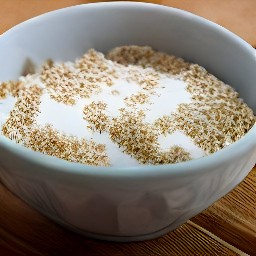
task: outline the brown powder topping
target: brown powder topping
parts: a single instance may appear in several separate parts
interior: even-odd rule
[[[214,76],[210,74],[203,68],[198,65],[194,64],[190,66],[190,70],[184,73],[183,76],[184,81],[188,84],[187,89],[192,94],[192,103],[188,104],[181,104],[173,115],[173,122],[176,129],[180,129],[187,135],[191,137],[196,144],[202,148],[208,153],[213,153],[238,140],[250,130],[255,122],[255,118],[252,110],[239,98],[238,93],[234,91],[231,87],[225,84]]]
[[[190,63],[186,62],[182,59],[165,53],[155,51],[150,47],[146,46],[142,47],[138,46],[123,46],[121,47],[117,47],[112,50],[108,53],[107,58],[116,62],[123,65],[127,66],[131,65],[140,66],[144,68],[152,68],[155,72],[168,73],[174,75],[180,74],[182,72],[189,69]]]
[[[133,112],[129,112],[124,109],[120,109],[121,114],[119,118],[114,118],[113,122],[110,126],[109,130],[110,138],[121,147],[123,148],[124,152],[132,156],[137,159],[140,163],[145,164],[164,164],[175,163],[189,160],[191,155],[182,148],[177,146],[172,147],[167,151],[165,152],[160,149],[160,145],[158,141],[159,132],[155,129],[153,125],[148,124],[144,121],[145,115],[142,111]]]
[[[246,134],[251,129],[255,122],[255,117],[252,110],[240,99],[238,93],[232,88],[222,82],[199,65],[186,62],[182,59],[162,53],[153,51],[150,47],[128,46],[114,48],[108,55],[108,58],[119,63],[127,66],[132,65],[137,65],[144,68],[152,68],[157,71],[171,75],[175,75],[177,79],[179,79],[187,83],[187,91],[192,95],[192,102],[189,104],[180,104],[175,112],[167,116],[163,116],[155,121],[155,128],[165,135],[170,134],[177,130],[182,131],[193,140],[193,142],[208,153],[213,153],[230,144],[236,141]]]
[[[126,97],[124,100],[128,107],[129,106],[134,106],[138,104],[145,104],[150,102],[150,96],[145,93],[142,91],[137,93],[136,93],[130,96],[131,97]]]
[[[17,97],[19,92],[25,88],[24,83],[23,83],[20,81],[11,81],[7,82],[4,82],[0,84],[0,100],[2,100],[6,98],[10,95],[13,97]]]
[[[154,126],[158,131],[159,129],[160,134],[162,134],[166,136],[168,134],[172,134],[175,130],[175,128],[173,124],[174,122],[174,118],[171,114],[170,116],[165,115],[158,119],[154,122]]]
[[[76,162],[89,165],[100,166],[110,166],[109,159],[106,153],[106,149],[105,145],[95,143],[93,140],[79,139],[73,136],[68,136],[64,134],[59,132],[50,125],[47,125],[43,127],[37,127],[33,129],[30,134],[30,138],[28,147],[36,151],[41,152],[48,155],[53,156],[72,162]]]
[[[103,112],[106,110],[107,106],[107,104],[103,102],[92,102],[92,103],[84,107],[83,114],[84,114],[83,118],[91,125],[87,126],[87,127],[93,131],[99,131],[100,133],[107,130],[107,125],[108,127],[110,118]]]
[[[35,119],[39,112],[40,98],[42,94],[43,90],[36,85],[29,87],[29,90],[20,90],[17,94],[17,100],[15,104],[14,108],[11,112],[9,117],[4,125],[3,124],[2,131],[3,135],[4,135],[10,139],[14,140],[18,143],[24,144],[26,147],[28,138],[30,133],[30,129],[35,123]],[[20,87],[20,84],[17,82],[17,91]]]
[[[128,76],[126,78],[128,82],[134,82],[140,86],[143,90],[152,92],[153,94],[155,89],[160,86],[159,82],[160,78],[160,76],[154,69],[150,68],[142,68],[139,66],[128,66],[130,67],[126,68],[128,72]]]
[[[120,92],[117,90],[113,90],[112,89],[111,94],[116,96],[120,95]]]
[[[60,158],[68,161],[91,165],[109,166],[109,160],[106,151],[105,145],[95,143],[93,140],[79,139],[73,136],[69,136],[56,130],[51,125],[39,126],[36,122],[36,118],[39,113],[39,108],[41,101],[40,99],[43,93],[43,89],[35,85],[25,90],[19,90],[19,93],[14,95],[17,96],[17,100],[13,110],[11,112],[9,117],[2,128],[3,135],[35,151]],[[16,83],[17,88],[12,90],[16,92],[19,88],[23,88],[20,83]],[[13,86],[12,82],[9,87]]]
[[[70,105],[74,105],[79,97],[82,98],[88,98],[94,94],[98,93],[102,90],[101,87],[105,85],[109,86],[113,86],[113,79],[116,78],[115,67],[110,63],[113,63],[105,59],[103,54],[100,53],[93,50],[89,50],[83,57],[79,59],[74,63],[69,63],[69,65],[64,63],[60,64],[56,64],[47,62],[43,67],[41,73],[41,79],[44,83],[49,93],[54,100]]]
[[[89,128],[100,132],[104,131],[108,133],[112,141],[118,145],[125,153],[130,155],[143,164],[164,164],[175,163],[183,161],[190,160],[190,154],[182,148],[178,146],[173,146],[167,151],[162,151],[158,142],[159,132],[154,126],[145,122],[145,113],[142,111],[135,111],[131,112],[124,109],[120,109],[120,117],[110,119],[104,112],[106,106],[100,102],[89,105],[91,109],[86,106],[84,110],[84,117],[90,124]],[[102,128],[102,118],[104,121],[104,125]]]
[[[41,73],[41,79],[45,84],[49,94],[52,98],[58,102],[63,103],[69,105],[74,105],[79,97],[88,98],[94,93],[100,92],[100,87],[98,86],[96,81],[91,80],[90,83],[83,74],[69,66],[65,64],[55,64],[49,68],[45,65],[44,66]]]
[[[182,59],[163,53],[154,51],[151,47],[123,46],[111,50],[105,59],[104,55],[91,49],[81,58],[72,63],[56,63],[49,61],[44,64],[40,72],[39,76],[45,87],[43,88],[31,83],[33,76],[28,76],[16,82],[12,81],[0,84],[0,100],[6,99],[9,95],[17,99],[16,103],[2,129],[2,133],[7,137],[33,150],[69,161],[98,166],[111,166],[111,160],[107,154],[106,145],[96,143],[93,139],[93,133],[108,133],[111,140],[119,146],[120,150],[136,159],[141,164],[167,164],[190,160],[190,154],[179,145],[175,145],[166,150],[162,149],[158,139],[161,134],[165,136],[179,130],[191,138],[193,142],[207,153],[212,153],[236,141],[249,131],[256,121],[252,110],[242,101],[234,90],[198,65],[186,62]],[[92,138],[79,138],[65,134],[48,124],[40,127],[35,121],[40,112],[41,96],[47,92],[55,101],[69,105],[75,105],[78,99],[88,99],[89,103],[85,103],[83,107],[83,116],[85,127],[91,131]],[[152,104],[151,95],[158,95],[162,78],[174,78],[184,81],[187,85],[186,89],[191,95],[191,102],[178,105],[176,111],[158,118],[152,123],[146,123],[146,104]],[[116,97],[122,95],[113,86],[123,80],[138,85],[140,90],[123,99],[125,108],[118,109],[118,115],[114,117],[108,110],[108,105],[103,99],[90,101],[92,97],[99,95],[105,88],[114,88],[109,92]]]

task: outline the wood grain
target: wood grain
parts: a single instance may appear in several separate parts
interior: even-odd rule
[[[118,243],[110,243],[88,239],[66,230],[49,220],[31,208],[0,184],[0,255],[8,256],[21,255],[73,255],[77,256],[84,255],[119,255],[123,256],[131,255],[240,255],[244,252],[256,256],[256,168],[254,168],[242,183],[226,196],[214,204],[202,213],[195,217],[178,229],[161,238],[145,242],[129,243],[122,244]],[[167,0],[159,1],[148,1],[180,8],[190,11],[214,21],[239,35],[256,47],[256,0],[250,0],[241,1],[235,0],[192,0]],[[54,0],[10,0],[0,0],[0,34],[18,23],[35,16],[58,8],[95,1],[67,0],[58,1]]]
[[[192,221],[210,231],[219,237],[238,248],[252,255],[256,255],[256,168],[254,168],[244,181],[226,196],[214,204],[204,212],[192,219]]]

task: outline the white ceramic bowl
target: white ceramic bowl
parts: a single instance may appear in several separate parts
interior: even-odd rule
[[[16,144],[2,136],[0,138],[0,176],[5,185],[18,196],[47,216],[65,226],[90,237],[108,240],[123,241],[143,240],[157,237],[174,229],[209,206],[240,183],[252,168],[256,161],[256,125],[243,138],[226,148],[212,155],[199,159],[172,165],[112,168],[94,167],[71,163],[33,152]],[[46,14],[30,20],[15,27],[0,37],[0,80],[16,79],[20,74],[23,65],[28,57],[39,65],[46,59],[51,58],[57,60],[73,60],[81,55],[89,48],[95,48],[104,52],[116,46],[131,44],[152,46],[153,48],[173,54],[202,65],[218,77],[236,88],[252,109],[256,110],[256,59],[254,49],[241,39],[222,27],[187,12],[171,8],[150,4],[126,2],[115,2],[83,5],[64,9]]]

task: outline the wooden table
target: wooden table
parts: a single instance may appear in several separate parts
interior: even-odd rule
[[[190,220],[178,229],[158,239],[145,242],[129,243],[122,244],[105,242],[87,239],[62,228],[32,209],[9,191],[0,183],[0,255],[6,256],[17,255],[72,255],[76,256],[83,255],[107,255],[111,256],[134,255],[248,255],[256,255],[256,166],[243,182],[227,195],[203,212]],[[153,1],[152,2],[178,7],[191,11],[214,21],[228,28],[242,37],[256,47],[256,0],[241,1],[237,0],[207,0],[192,0],[188,1],[174,0]],[[46,0],[42,1],[36,0],[0,0],[0,34],[12,26],[33,16],[55,9],[67,6],[84,3],[89,1],[71,0]]]

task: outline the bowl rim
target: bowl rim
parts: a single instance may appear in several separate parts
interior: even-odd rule
[[[149,177],[181,176],[191,174],[196,174],[215,169],[209,167],[222,165],[241,155],[252,147],[256,148],[256,123],[255,125],[240,139],[227,147],[207,156],[189,161],[174,164],[158,165],[144,165],[138,166],[116,167],[111,166],[109,167],[93,166],[77,163],[73,163],[43,154],[24,147],[12,141],[0,134],[0,147],[22,158],[23,160],[59,173],[71,173],[74,175],[110,177],[140,178]],[[17,30],[34,22],[42,22],[52,16],[61,15],[66,12],[75,11],[85,8],[99,9],[103,8],[120,8],[141,9],[149,8],[161,12],[169,12],[167,13],[178,15],[194,22],[202,23],[206,26],[211,27],[240,44],[255,56],[255,50],[245,41],[230,31],[217,24],[206,19],[186,11],[171,7],[150,3],[118,1],[119,2],[103,2],[83,4],[64,8],[39,15],[17,25],[0,35],[0,41],[5,37],[11,36]]]

